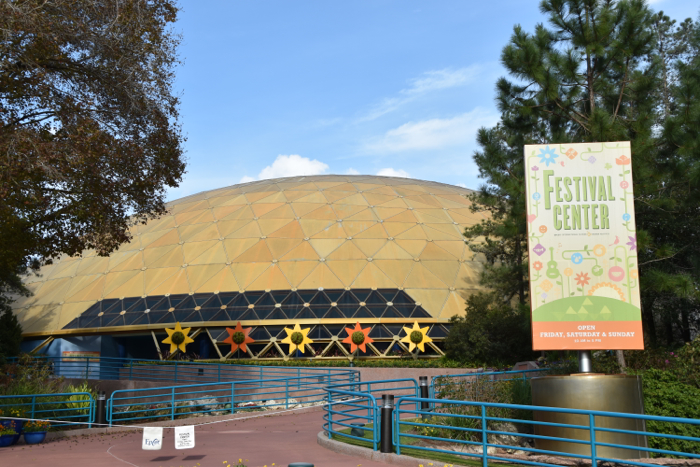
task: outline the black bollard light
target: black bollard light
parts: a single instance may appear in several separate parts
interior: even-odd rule
[[[419,376],[420,397],[425,399],[429,399],[429,394],[428,377],[426,376]],[[421,401],[421,411],[425,412],[429,411],[430,403],[427,401]],[[424,413],[420,415],[424,419],[429,419],[430,417],[428,414]]]
[[[310,463],[302,462],[294,462],[296,463],[292,463],[288,464],[288,467],[314,467],[314,464]]]
[[[392,434],[393,428],[392,418],[394,406],[394,395],[382,395],[381,420],[381,426],[380,449],[381,453],[389,453],[393,452],[393,438]]]
[[[104,425],[106,421],[106,395],[104,391],[100,391],[97,397],[96,406],[95,423]]]

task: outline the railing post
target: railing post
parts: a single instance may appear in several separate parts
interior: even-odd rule
[[[289,409],[289,380],[287,377],[285,380],[285,408],[288,409]]]
[[[175,410],[175,390],[174,386],[171,390],[171,420],[174,420]]]
[[[591,462],[592,467],[597,467],[597,451],[596,447],[595,424],[595,414],[589,414],[589,425],[590,435],[591,457]]]
[[[89,365],[89,357],[86,357],[85,375],[85,379],[87,380],[88,379]]]
[[[399,408],[398,405],[395,409],[393,414],[394,418],[392,421],[392,424],[395,424],[393,432],[393,436],[396,438],[396,442],[394,443],[396,450],[396,455],[400,455],[401,451],[400,446],[401,445],[400,438],[400,428],[399,423],[400,421]]]
[[[36,396],[32,396],[32,402],[31,409],[30,418],[34,419],[35,417],[35,408]]]
[[[218,367],[217,382],[221,382],[221,366],[220,364],[216,367]]]
[[[177,382],[178,372],[178,364],[179,363],[175,362],[174,380],[176,382]]]
[[[332,413],[331,409],[332,399],[331,392],[332,391],[328,390],[328,403],[326,409],[327,407],[328,419],[328,438],[332,440],[332,433],[331,435],[332,425]]]
[[[482,404],[481,409],[482,435],[482,467],[488,467],[488,455],[487,451],[488,447],[486,410],[486,406]]]
[[[297,389],[300,389],[300,383],[301,385],[300,378],[301,378],[300,373],[300,368],[297,368]]]
[[[234,414],[235,412],[235,383],[232,382],[231,385],[231,414]]]
[[[259,387],[263,388],[263,368],[261,365],[259,368],[259,374],[260,372],[259,378],[260,380]]]
[[[133,365],[133,360],[130,360],[129,371],[129,381],[133,380],[132,379]]]

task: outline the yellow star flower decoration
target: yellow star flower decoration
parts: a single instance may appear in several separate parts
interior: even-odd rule
[[[401,339],[401,342],[409,344],[409,351],[413,351],[415,347],[418,347],[421,352],[425,352],[425,347],[423,346],[427,343],[432,342],[432,340],[427,334],[429,326],[424,327],[420,328],[417,322],[414,322],[413,327],[414,328],[404,327],[403,328],[407,335]]]
[[[282,340],[281,343],[290,344],[289,353],[290,355],[297,349],[304,353],[306,344],[315,342],[307,336],[311,328],[300,329],[300,324],[296,323],[293,329],[285,328],[284,329],[288,336]]]
[[[170,345],[170,353],[172,353],[177,349],[184,353],[186,352],[186,345],[195,341],[187,335],[191,328],[182,328],[179,322],[177,322],[174,329],[167,328],[164,330],[168,333],[168,337],[161,342]]]

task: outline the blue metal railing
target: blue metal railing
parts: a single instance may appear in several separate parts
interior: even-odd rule
[[[194,384],[212,382],[222,382],[236,380],[261,380],[274,378],[330,375],[342,370],[327,368],[267,366],[263,365],[238,365],[209,362],[169,361],[115,358],[109,357],[72,357],[68,356],[58,357],[37,356],[32,358],[32,364],[45,365],[50,367],[54,375],[68,378],[87,379],[160,381]],[[9,360],[17,362],[17,358]]]
[[[323,426],[330,439],[334,433],[354,439],[369,440],[354,435],[346,433],[347,429],[357,428],[361,430],[369,430],[372,436],[372,443],[376,451],[379,440],[379,407],[376,402],[382,393],[389,393],[393,395],[408,395],[416,397],[420,396],[419,385],[415,379],[407,378],[401,379],[360,382],[330,385],[325,389],[328,394]],[[371,425],[367,429],[365,425]]]
[[[290,405],[323,403],[326,399],[325,386],[340,384],[354,385],[359,383],[359,372],[352,370],[336,370],[329,373],[319,373],[309,376],[293,376],[282,378],[272,378],[162,387],[154,388],[118,390],[113,392],[107,403],[107,418],[110,425],[116,422],[141,422],[151,419],[175,419],[178,415],[189,416],[196,414],[210,414],[217,415],[232,414],[242,410],[258,409],[264,407],[289,409]]]
[[[0,409],[6,418],[10,416],[10,409],[17,409],[20,414],[19,418],[54,420],[59,420],[78,423],[84,423],[89,429],[95,419],[95,402],[90,393],[86,392],[73,392],[69,393],[26,395],[12,395],[0,396]],[[74,423],[52,423],[53,427],[72,425]]]
[[[357,428],[361,430],[364,436],[364,430],[369,430],[372,435],[373,450],[377,451],[379,440],[379,426],[378,409],[376,399],[372,394],[338,389],[328,392],[323,428],[331,439],[333,434],[340,434],[339,430]],[[354,435],[352,431],[348,433],[341,433],[346,437],[353,439],[367,441],[367,438]]]
[[[397,401],[394,413],[394,443],[398,455],[407,448],[482,459],[484,467],[491,460],[532,465],[549,466],[554,464],[524,460],[488,452],[488,448],[515,449],[536,454],[571,457],[590,460],[594,467],[600,462],[612,462],[649,467],[659,465],[636,460],[624,460],[601,455],[602,448],[611,448],[695,459],[700,459],[700,437],[686,436],[654,432],[647,430],[627,430],[607,427],[602,423],[596,424],[599,417],[663,422],[684,425],[700,425],[700,420],[681,418],[536,406],[462,401],[429,398],[401,397]],[[645,445],[620,444],[600,441],[598,435],[602,433],[615,433],[650,438],[663,438],[699,443],[697,452],[687,452],[650,448]],[[500,444],[488,440],[491,435],[522,437],[584,445],[588,447],[589,454],[577,454],[526,447]],[[552,412],[581,415],[587,418],[587,424],[581,425],[547,422],[488,415],[489,408],[513,411]],[[514,423],[535,426],[546,426],[579,430],[588,434],[587,439],[557,437],[497,430],[489,422]],[[471,440],[422,435],[408,431],[427,427],[451,430],[458,433],[477,435]],[[422,402],[442,407],[474,407],[473,414],[423,411],[413,408]],[[430,447],[425,442],[441,442],[478,447],[475,453]],[[445,422],[460,419],[475,420],[474,427],[458,426]],[[432,423],[428,420],[416,421],[420,417],[438,417],[442,418],[440,424]],[[413,444],[406,440],[423,440],[423,445]]]

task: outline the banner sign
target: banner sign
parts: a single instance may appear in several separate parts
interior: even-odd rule
[[[162,447],[163,429],[162,427],[143,427],[142,448],[144,450],[161,450]]]
[[[525,164],[530,286],[532,315],[533,350],[552,350],[643,349],[637,252],[630,146],[629,142],[595,143],[525,145]]]
[[[181,426],[179,427],[175,427],[174,431],[175,433],[175,449],[191,449],[195,447],[195,433],[194,426]]]

